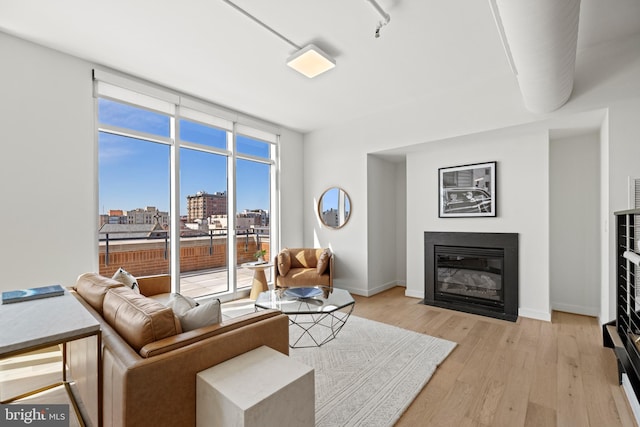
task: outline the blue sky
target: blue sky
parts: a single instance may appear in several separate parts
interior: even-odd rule
[[[169,211],[169,184],[170,146],[100,132],[99,139],[99,210],[101,214],[113,209],[130,210],[153,205],[162,211]],[[227,191],[227,157],[183,148],[180,152],[181,171],[180,176],[180,215],[186,215],[186,196],[203,190],[210,193]],[[99,100],[99,122],[137,130],[160,136],[169,136],[169,117],[103,99]],[[239,159],[236,166],[237,200],[237,211],[248,209],[260,209],[269,210],[269,165]],[[214,128],[182,120],[180,139],[213,147],[226,148],[226,132]],[[240,136],[236,139],[238,152],[265,157],[269,156],[269,144]]]

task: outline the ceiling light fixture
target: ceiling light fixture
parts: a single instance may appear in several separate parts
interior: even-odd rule
[[[309,78],[312,78],[329,70],[335,67],[336,63],[330,56],[313,44],[309,44],[292,55],[287,60],[287,65],[297,71]]]
[[[288,66],[309,78],[315,77],[335,67],[337,62],[314,44],[309,44],[303,48],[293,42],[229,0],[221,0],[235,9],[295,48],[296,52],[289,57],[286,62]]]

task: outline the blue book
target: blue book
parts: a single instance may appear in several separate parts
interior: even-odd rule
[[[26,301],[64,295],[64,289],[59,285],[49,285],[51,286],[46,286],[27,289],[2,292],[2,304],[7,304]]]

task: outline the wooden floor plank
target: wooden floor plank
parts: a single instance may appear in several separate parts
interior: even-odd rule
[[[553,311],[551,322],[520,318],[515,323],[418,304],[418,299],[405,297],[405,288],[397,287],[371,297],[353,296],[356,300],[354,315],[454,341],[459,345],[440,366],[397,423],[401,427],[427,426],[508,427],[567,426],[590,427],[638,427],[623,390],[617,383],[616,359],[612,350],[603,348],[600,327],[595,318]],[[16,365],[0,371],[1,375],[10,375],[22,365]],[[37,379],[34,375],[27,380],[31,383]]]
[[[611,391],[620,422],[623,427],[637,427],[633,417],[632,411],[621,387],[617,385],[612,385],[610,389]]]
[[[355,315],[458,342],[458,346],[438,368],[432,378],[403,415],[396,425],[404,427],[423,426],[456,426],[493,427],[502,425],[511,427],[562,426],[598,427],[603,426],[637,427],[623,391],[617,384],[616,361],[612,351],[602,347],[601,329],[595,318],[553,311],[551,323],[520,317],[516,323],[422,305],[417,299],[404,296],[405,288],[397,287],[371,297],[356,296]]]
[[[555,426],[557,425],[556,415],[556,411],[538,404],[530,402],[528,406],[524,426],[527,427],[532,427]],[[604,427],[607,424],[603,424]]]

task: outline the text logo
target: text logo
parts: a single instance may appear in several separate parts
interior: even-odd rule
[[[63,404],[39,405],[33,404],[6,404],[0,406],[0,425],[5,426],[24,426],[69,427],[69,404]]]

